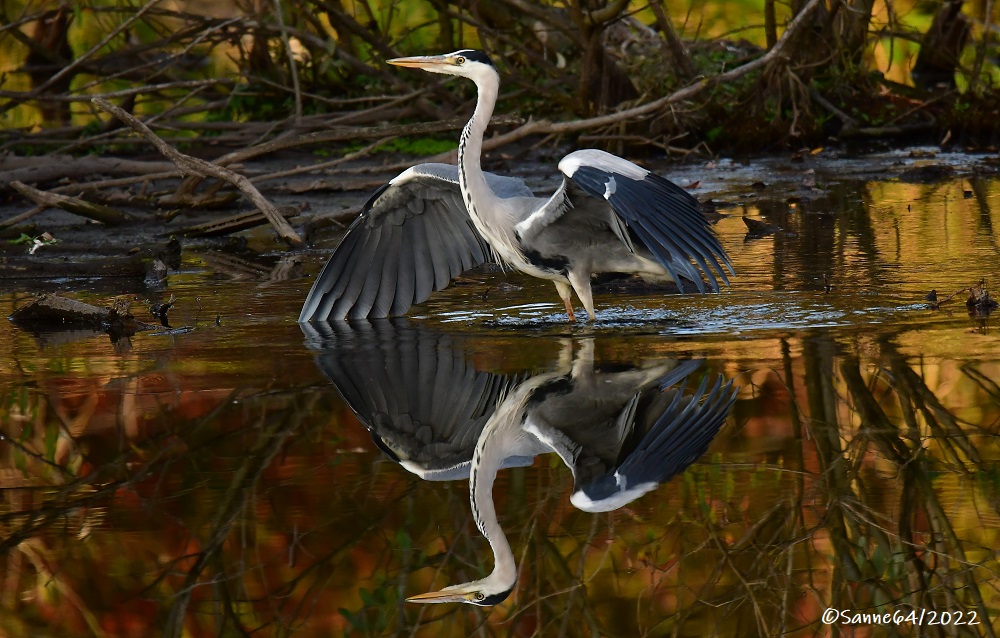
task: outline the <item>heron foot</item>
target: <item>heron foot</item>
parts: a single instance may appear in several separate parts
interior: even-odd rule
[[[574,312],[572,306],[570,299],[564,299],[565,306],[568,316],[568,322],[575,322],[576,320]]]
[[[576,320],[572,305],[572,288],[568,283],[559,281],[554,281],[554,283],[559,295],[563,302],[567,313],[569,322],[575,322]]]

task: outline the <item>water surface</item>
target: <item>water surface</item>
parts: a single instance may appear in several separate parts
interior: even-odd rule
[[[412,311],[407,324],[443,337],[468,369],[519,380],[559,369],[589,350],[596,368],[612,372],[664,360],[704,360],[698,375],[720,375],[740,386],[731,414],[699,461],[665,485],[613,512],[592,515],[572,507],[573,475],[555,454],[500,471],[494,493],[497,512],[518,564],[518,583],[508,600],[494,607],[406,605],[405,597],[484,576],[493,568],[490,548],[472,522],[467,481],[423,481],[381,451],[318,365],[318,356],[338,357],[337,343],[320,352],[294,320],[312,279],[273,283],[220,276],[196,250],[185,252],[182,270],[169,276],[167,291],[177,296],[170,325],[191,330],[139,334],[115,345],[103,335],[69,341],[4,326],[0,333],[0,472],[3,498],[0,513],[0,634],[80,636],[221,635],[677,635],[829,635],[819,618],[826,607],[862,611],[928,610],[958,612],[979,625],[859,627],[857,635],[993,635],[998,609],[1000,366],[1000,340],[992,318],[968,314],[964,292],[933,310],[923,298],[933,288],[941,299],[977,283],[999,281],[1000,181],[978,177],[928,185],[889,181],[843,182],[816,198],[706,184],[696,194],[722,202],[717,231],[737,270],[732,286],[716,296],[672,295],[629,290],[597,293],[598,323],[568,325],[551,284],[495,273],[473,273]],[[777,234],[748,240],[742,214],[782,227]],[[30,297],[23,289],[0,296],[5,315]],[[305,271],[315,274],[328,249],[305,253]],[[442,414],[462,403],[457,396],[439,401]],[[95,303],[105,296],[82,289],[75,296]]]

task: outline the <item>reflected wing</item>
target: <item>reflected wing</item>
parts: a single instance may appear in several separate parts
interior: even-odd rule
[[[622,451],[624,457],[613,471],[596,473],[579,463],[574,472],[576,487],[570,501],[579,509],[590,512],[611,511],[627,504],[678,474],[702,455],[722,425],[735,400],[736,393],[732,381],[726,382],[720,374],[709,391],[707,376],[693,395],[684,396],[678,389],[659,393],[648,406],[642,407],[639,393],[622,411],[618,419],[626,423],[639,424],[632,431],[631,441],[626,441]],[[643,420],[652,424],[648,428],[640,426]]]
[[[300,314],[299,322],[350,319],[379,318],[404,315],[413,304],[425,301],[432,292],[445,288],[454,277],[488,259],[488,246],[473,226],[461,197],[456,167],[442,164],[422,164],[407,170],[379,189],[367,202],[311,288]],[[520,180],[488,175],[488,182],[501,197],[530,193]]]
[[[526,401],[522,429],[560,457],[572,471],[577,484],[584,484],[605,474],[613,473],[627,454],[629,443],[640,439],[666,407],[661,390],[682,382],[700,367],[701,360],[676,361],[669,359],[643,362],[642,366],[595,364],[584,351],[577,358],[570,374],[552,375],[538,383]]]
[[[559,167],[566,177],[564,184],[545,207],[549,220],[538,219],[542,226],[564,216],[566,224],[576,213],[565,214],[568,210],[598,211],[588,200],[594,198],[607,201],[618,220],[612,225],[623,242],[630,245],[630,238],[638,239],[667,270],[683,291],[683,286],[679,274],[692,281],[700,292],[705,292],[702,274],[707,279],[713,291],[719,291],[719,278],[728,285],[727,271],[734,273],[730,260],[699,209],[697,200],[684,190],[671,182],[621,158],[599,150],[587,149],[569,154],[560,161]]]
[[[320,350],[316,364],[333,383],[379,447],[408,470],[428,480],[448,480],[468,477],[468,466],[481,431],[497,404],[517,378],[477,371],[451,336],[408,326],[397,321],[318,323],[302,324],[311,348]]]

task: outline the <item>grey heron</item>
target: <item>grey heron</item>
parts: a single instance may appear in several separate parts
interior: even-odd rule
[[[732,381],[706,376],[692,394],[679,389],[699,366],[701,362],[654,359],[624,366],[594,360],[595,341],[565,342],[559,358],[548,371],[533,376],[492,374],[474,369],[451,336],[388,324],[367,327],[362,348],[348,342],[350,328],[320,324],[340,331],[334,341],[328,340],[318,362],[382,449],[407,470],[427,480],[455,480],[468,477],[473,519],[493,550],[494,569],[486,578],[407,598],[416,603],[460,602],[483,606],[501,603],[516,585],[517,569],[512,550],[497,516],[492,491],[500,468],[530,465],[537,454],[554,453],[570,468],[575,482],[570,502],[583,511],[604,512],[622,507],[668,480],[702,455],[724,421],[735,398]]]
[[[314,283],[301,310],[299,322],[401,316],[464,271],[492,259],[509,268],[553,281],[571,322],[575,320],[571,295],[574,290],[591,320],[595,319],[591,276],[604,273],[636,274],[653,282],[675,282],[683,293],[686,280],[700,292],[720,290],[719,280],[728,284],[727,271],[734,272],[729,258],[699,210],[697,200],[679,186],[623,158],[595,149],[578,150],[565,156],[558,165],[564,180],[550,197],[536,197],[520,179],[489,174],[481,169],[482,140],[497,100],[500,78],[492,60],[482,51],[462,50],[450,54],[390,59],[389,64],[468,78],[477,85],[477,107],[459,138],[458,165],[421,164],[406,170],[375,191]]]

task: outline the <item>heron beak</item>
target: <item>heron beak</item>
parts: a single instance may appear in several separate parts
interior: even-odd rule
[[[454,65],[453,58],[451,55],[438,55],[434,56],[418,56],[397,58],[386,60],[388,64],[404,67],[426,69]]]
[[[454,591],[437,591],[417,595],[406,598],[406,602],[415,603],[441,603],[464,602],[468,602],[468,598],[472,594]]]

